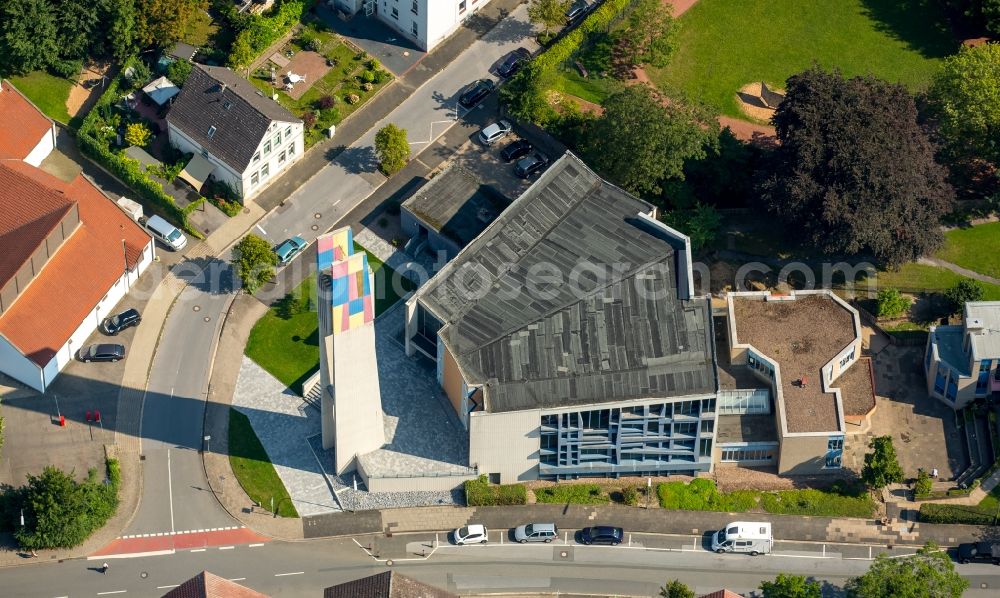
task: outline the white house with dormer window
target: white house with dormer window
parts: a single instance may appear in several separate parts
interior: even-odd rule
[[[181,92],[176,98],[166,118],[170,143],[182,152],[195,154],[182,176],[198,188],[209,178],[227,183],[246,201],[266,188],[304,154],[303,122],[228,68],[195,64]]]
[[[490,0],[328,0],[327,4],[348,14],[376,18],[385,23],[426,51],[431,50],[455,31],[465,18],[473,14],[487,4]]]

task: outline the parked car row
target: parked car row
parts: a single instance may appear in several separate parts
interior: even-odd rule
[[[512,533],[514,540],[519,543],[550,543],[558,538],[558,527],[553,523],[529,523],[513,528]],[[596,526],[584,528],[579,534],[579,542],[586,545],[601,544],[616,546],[623,541],[624,533],[622,528],[611,526]],[[487,544],[489,540],[487,528],[481,524],[471,524],[453,531],[452,536],[455,545]]]
[[[527,179],[544,169],[550,162],[549,157],[540,151],[536,151],[533,145],[528,141],[521,138],[510,143],[501,150],[500,155],[503,160],[507,162],[516,161],[514,167],[514,173],[521,178]],[[501,119],[482,128],[478,136],[479,140],[484,146],[489,147],[510,134],[513,129],[509,122]]]

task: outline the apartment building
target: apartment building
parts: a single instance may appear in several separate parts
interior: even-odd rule
[[[407,302],[406,349],[409,355],[420,353],[436,363],[438,380],[469,433],[469,464],[499,482],[596,476],[691,474],[712,470],[717,384],[709,300],[693,294],[689,238],[657,221],[655,208],[601,179],[573,154],[566,153]]]
[[[430,51],[459,27],[462,21],[487,4],[490,0],[330,0],[329,4],[348,14],[376,18],[383,22],[413,42],[424,51]]]
[[[963,325],[935,326],[930,328],[924,362],[928,392],[932,396],[958,410],[978,398],[984,398],[995,392],[1000,392],[1000,301],[967,302],[963,311]]]

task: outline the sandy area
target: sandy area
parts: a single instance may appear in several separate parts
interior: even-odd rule
[[[110,63],[87,63],[78,77],[76,84],[71,89],[66,104],[67,110],[70,116],[75,116],[82,111],[85,107],[89,108],[98,98],[102,90],[100,80],[110,67]]]

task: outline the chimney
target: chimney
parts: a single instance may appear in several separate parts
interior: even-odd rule
[[[219,87],[219,91],[220,95],[224,93],[227,87],[225,83],[224,82],[220,82]]]

